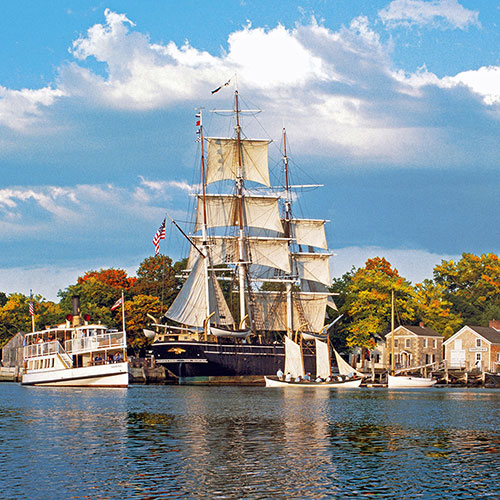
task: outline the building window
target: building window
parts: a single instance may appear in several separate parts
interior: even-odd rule
[[[437,340],[435,339],[433,339],[433,348],[435,349],[437,346]]]
[[[394,347],[397,348],[398,346],[398,341],[396,338],[394,341]]]
[[[482,339],[478,338],[476,340],[476,347],[481,347],[481,340]]]
[[[426,348],[428,347],[428,340],[429,339],[425,338],[423,340],[423,347]]]
[[[406,348],[410,348],[411,344],[411,339],[407,338],[409,339],[405,339],[405,346]]]

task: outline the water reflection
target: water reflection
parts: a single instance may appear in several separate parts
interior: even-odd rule
[[[8,498],[160,498],[164,497],[257,498],[336,498],[374,496],[381,498],[466,498],[498,495],[499,438],[496,414],[500,397],[497,392],[440,390],[422,391],[287,391],[256,388],[152,387],[133,387],[127,391],[71,390],[25,388],[12,384],[0,385],[0,481],[0,491],[9,491]]]

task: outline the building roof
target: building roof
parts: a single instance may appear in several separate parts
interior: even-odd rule
[[[437,337],[443,337],[443,336],[431,328],[423,326],[405,325],[401,325],[394,330],[396,330],[399,328],[403,328],[418,336]],[[388,336],[392,332],[388,332],[385,336]]]
[[[470,328],[490,342],[494,344],[500,344],[500,331],[496,330],[495,328],[478,326],[472,326],[466,325]]]

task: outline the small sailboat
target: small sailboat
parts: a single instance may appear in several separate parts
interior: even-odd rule
[[[331,364],[330,347],[329,343],[315,338],[316,350],[316,381],[303,381],[305,374],[302,350],[299,344],[295,342],[287,336],[285,339],[285,368],[286,378],[281,379],[276,376],[272,377],[265,376],[266,387],[314,387],[342,389],[347,388],[357,388],[361,385],[362,379],[362,374],[354,369],[338,355],[335,349],[333,349],[336,357],[340,375],[337,377],[333,377],[331,371]],[[299,376],[301,381],[296,381]]]
[[[395,369],[395,356],[394,325],[394,290],[392,290],[391,295],[391,372],[388,376],[387,388],[423,388],[430,387],[436,384],[437,380],[431,378],[397,375]]]

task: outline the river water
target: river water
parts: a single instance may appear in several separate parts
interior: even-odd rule
[[[472,498],[500,498],[500,440],[499,423],[500,391],[481,389],[444,389],[402,390],[366,389],[335,391],[311,389],[272,389],[249,387],[132,386],[128,389],[87,389],[24,387],[17,384],[0,383],[0,498],[18,499],[193,498]]]

